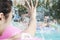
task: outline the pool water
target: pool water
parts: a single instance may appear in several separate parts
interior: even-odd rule
[[[48,31],[45,32],[45,29],[41,34],[41,30],[39,28],[36,32],[35,36],[39,38],[43,38],[45,40],[60,40],[60,32],[54,31],[51,30],[50,32]]]
[[[45,40],[60,40],[60,32],[57,32],[55,29],[51,30],[51,28],[44,29],[42,30],[38,27],[37,27],[35,35],[35,37],[39,38],[43,38]],[[18,23],[13,23],[13,25],[17,27],[18,26],[20,25],[20,29],[21,27],[22,26]],[[60,30],[60,26],[59,24],[59,28]],[[22,28],[23,29],[24,29],[23,25]],[[47,30],[47,31],[46,32],[46,30]]]

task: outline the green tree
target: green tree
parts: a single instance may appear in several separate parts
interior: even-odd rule
[[[21,15],[27,13],[27,9],[23,6],[18,4],[17,6],[19,14],[20,17]]]

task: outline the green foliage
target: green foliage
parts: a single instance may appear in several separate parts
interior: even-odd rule
[[[50,15],[51,16],[56,19],[60,19],[60,0],[52,0],[51,4],[52,2],[52,6],[51,7],[49,6],[50,2],[49,1],[51,0],[47,0],[47,1],[44,7],[45,9],[49,10],[49,12],[45,11],[47,12],[44,14],[49,13]],[[57,2],[56,3],[56,1],[57,1]],[[53,15],[53,13],[54,13],[54,14]],[[47,14],[47,15],[48,15],[49,14]]]
[[[55,12],[54,18],[59,19],[60,19],[60,0],[58,0],[58,2],[53,5],[52,8]]]
[[[57,0],[52,0],[51,4],[52,3],[53,4],[50,8],[49,4],[50,6],[50,2],[49,1],[51,0],[47,0],[46,4],[45,5],[45,0],[39,0],[37,8],[38,7],[42,6],[46,9],[50,11],[49,12],[47,11],[44,12],[48,14],[46,15],[50,14],[49,15],[56,19],[60,19],[60,0],[58,0],[58,2],[55,1]],[[21,5],[18,4],[17,6],[19,9],[19,13],[20,15],[26,13],[27,11],[27,9]],[[34,7],[35,5],[35,1],[33,1]],[[26,3],[24,4],[27,6],[28,6]],[[30,4],[31,4],[31,3],[30,2]],[[56,14],[53,14],[54,13]]]
[[[17,6],[19,13],[19,15],[24,14],[28,11],[27,10],[24,6],[18,4]]]

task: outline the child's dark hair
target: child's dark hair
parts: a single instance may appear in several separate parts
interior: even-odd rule
[[[0,0],[0,13],[3,13],[6,19],[8,17],[7,13],[8,15],[11,11],[12,1],[10,0]]]

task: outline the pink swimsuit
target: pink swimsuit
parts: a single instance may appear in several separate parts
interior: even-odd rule
[[[5,39],[7,39],[21,32],[21,30],[20,30],[16,27],[9,25],[4,31],[2,35],[1,37],[0,35],[0,40]]]
[[[13,36],[22,32],[21,30],[20,30],[16,27],[9,25],[4,31],[2,35],[1,37],[0,35],[0,40],[3,40],[8,39]],[[27,40],[40,40],[42,39],[34,38],[30,38],[32,39],[28,38]],[[24,40],[26,39],[21,39],[21,38],[18,40]]]

